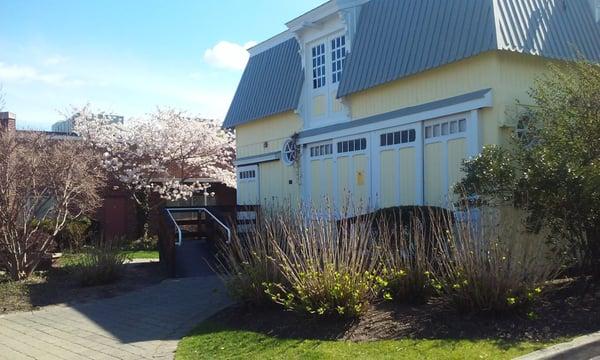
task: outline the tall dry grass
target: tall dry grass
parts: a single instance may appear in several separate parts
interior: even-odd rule
[[[244,232],[233,231],[230,243],[220,243],[216,266],[217,273],[222,279],[232,297],[239,301],[256,305],[272,304],[271,297],[265,293],[265,284],[272,283],[282,283],[283,279],[280,269],[274,257],[276,249],[285,249],[286,236],[283,230],[282,221],[291,211],[283,210],[278,212],[273,210],[257,212],[256,224],[246,225]]]
[[[412,216],[406,224],[402,222],[401,214],[398,210],[390,216],[383,216],[376,219],[376,226],[378,237],[378,245],[380,249],[380,261],[383,267],[381,275],[387,283],[386,290],[394,302],[424,303],[432,296],[433,290],[431,282],[431,271],[430,258],[432,247],[429,243],[430,239],[425,231],[423,217]]]
[[[556,276],[560,268],[560,263],[548,247],[545,234],[529,232],[518,211],[509,207],[466,209],[461,220],[453,223],[446,217],[434,222],[434,237],[437,246],[435,268],[432,272],[435,280],[435,285],[442,297],[446,299],[459,311],[507,312],[526,308],[542,293],[544,283]]]

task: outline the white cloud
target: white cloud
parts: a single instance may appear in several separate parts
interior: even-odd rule
[[[53,55],[43,60],[44,65],[50,66],[55,65],[63,64],[63,63],[67,62],[68,58],[64,56],[60,55]]]
[[[242,45],[226,41],[220,41],[214,46],[206,50],[204,54],[204,60],[211,65],[220,68],[238,70],[243,70],[249,58],[249,54],[247,49],[257,44],[257,42],[253,41],[248,42]]]
[[[0,62],[0,81],[36,81],[45,83],[50,85],[61,86],[79,86],[83,84],[83,80],[71,79],[62,74],[54,73],[41,73],[36,68],[26,65],[10,65]]]

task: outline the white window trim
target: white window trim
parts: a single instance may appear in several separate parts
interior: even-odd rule
[[[349,112],[346,105],[342,104],[342,110],[338,112],[333,112],[334,102],[339,100],[333,98],[332,94],[337,92],[340,82],[333,83],[331,40],[335,39],[341,36],[345,36],[345,44],[346,58],[351,50],[351,38],[347,32],[346,28],[342,26],[325,33],[320,37],[313,39],[306,43],[305,50],[305,84],[305,96],[304,96],[306,107],[305,115],[306,119],[304,129],[321,127],[349,120]],[[312,48],[323,43],[325,47],[325,86],[318,88],[313,88]],[[313,102],[314,98],[319,96],[324,96],[326,101],[324,116],[313,116]],[[342,70],[342,78],[344,70]]]
[[[258,169],[258,165],[253,165],[249,166],[241,166],[236,169],[237,171],[237,179],[238,183],[245,183],[258,181],[258,175],[259,177]],[[255,176],[253,177],[246,178],[242,179],[241,177],[241,173],[246,171],[254,171]]]
[[[333,142],[334,150],[336,157],[341,157],[352,156],[360,154],[368,154],[369,150],[372,145],[371,143],[371,139],[368,133],[359,135],[340,138],[336,138]],[[365,139],[366,143],[365,149],[357,150],[342,152],[338,152],[337,145],[339,142],[350,141],[358,140],[359,139]]]

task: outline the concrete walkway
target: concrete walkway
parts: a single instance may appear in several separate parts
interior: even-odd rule
[[[159,284],[121,296],[78,305],[62,306],[50,306],[38,311],[0,316],[0,359],[49,359],[172,359],[179,339],[201,321],[226,306],[230,303],[220,282],[214,275],[208,277],[167,280]]]

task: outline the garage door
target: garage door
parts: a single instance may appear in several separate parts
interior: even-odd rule
[[[371,188],[369,152],[369,144],[370,140],[367,135],[358,135],[350,138],[337,139],[335,142],[335,165],[337,181],[337,185],[336,194],[338,209],[341,213],[350,215],[357,211],[363,212],[371,206],[370,202]]]
[[[378,182],[374,196],[379,208],[383,208],[400,205],[413,205],[420,202],[418,188],[419,174],[417,141],[420,130],[415,125],[388,129],[376,132],[373,137],[377,153],[375,158],[376,166],[374,179]]]
[[[253,165],[251,166],[242,166],[237,168],[237,204],[242,205],[255,205],[259,204],[260,197],[259,196],[259,185],[258,178],[259,174],[257,165]]]
[[[309,176],[308,180],[309,192],[312,207],[319,210],[321,212],[325,212],[334,200],[333,196],[334,192],[334,167],[333,165],[334,161],[333,146],[331,142],[325,142],[323,143],[311,144],[309,148],[309,163],[308,168]]]
[[[429,205],[442,206],[447,206],[451,204],[455,198],[452,189],[457,182],[461,179],[463,175],[461,171],[462,162],[467,156],[467,120],[461,116],[454,118],[448,118],[441,120],[427,121],[424,125],[425,141],[424,155],[425,203]]]

